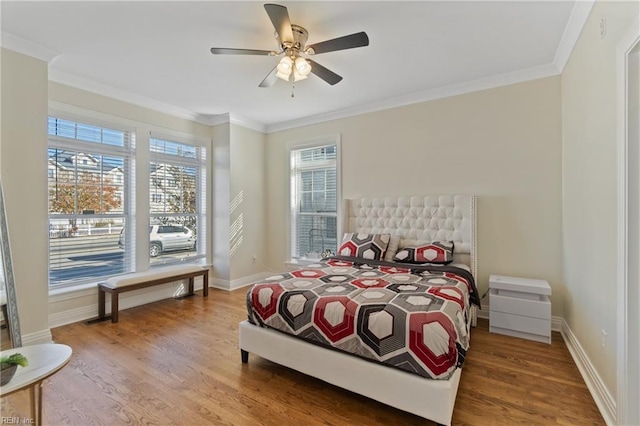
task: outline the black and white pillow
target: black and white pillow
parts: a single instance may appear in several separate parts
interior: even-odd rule
[[[366,234],[348,233],[344,235],[342,242],[338,251],[338,255],[363,258],[365,259],[378,260],[382,260],[390,240],[390,234]]]
[[[422,263],[445,264],[451,263],[453,260],[453,255],[454,245],[453,241],[438,241],[428,243],[412,245],[404,247],[397,252],[393,259],[396,262],[422,264]]]

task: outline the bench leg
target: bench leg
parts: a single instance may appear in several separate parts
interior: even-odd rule
[[[104,318],[105,316],[105,306],[106,302],[105,297],[105,291],[103,290],[99,287],[98,292],[98,307],[99,311],[98,314],[98,318]]]
[[[111,322],[113,323],[117,323],[119,318],[118,319],[119,307],[119,294],[117,291],[111,293]]]
[[[249,353],[250,352],[241,349],[241,360],[244,364],[248,363]]]
[[[209,274],[207,269],[203,275],[203,297],[207,297],[208,295],[209,288],[208,284]]]
[[[188,290],[188,294],[191,295],[194,293],[194,283],[195,279],[193,276],[189,278]]]

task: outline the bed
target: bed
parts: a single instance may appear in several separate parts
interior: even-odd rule
[[[244,363],[251,353],[338,386],[441,424],[450,424],[463,364],[469,344],[471,326],[475,325],[479,297],[475,286],[476,268],[476,198],[468,195],[426,196],[348,199],[343,202],[343,227],[346,234],[337,255],[274,275],[253,285],[247,294],[248,319],[239,324],[239,344]]]

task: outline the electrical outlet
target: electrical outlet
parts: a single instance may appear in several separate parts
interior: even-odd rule
[[[606,19],[603,17],[602,17],[599,24],[600,32],[601,39],[604,39],[606,37],[607,31]]]
[[[607,337],[608,337],[606,332],[603,328],[603,330],[601,330],[601,345],[604,350],[605,348],[605,352],[606,352],[607,346]]]

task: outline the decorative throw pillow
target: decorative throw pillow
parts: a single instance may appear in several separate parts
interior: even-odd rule
[[[390,234],[367,234],[345,233],[342,243],[338,250],[339,255],[363,258],[366,259],[379,260],[383,259],[386,250],[390,239]]]
[[[453,241],[437,241],[434,242],[408,246],[401,249],[397,252],[393,259],[396,262],[421,264],[422,263],[447,264],[453,262],[453,255],[454,245]]]

